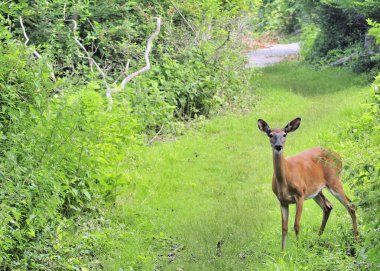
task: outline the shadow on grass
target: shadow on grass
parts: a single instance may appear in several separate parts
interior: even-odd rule
[[[367,84],[366,80],[364,76],[360,76],[344,69],[340,68],[331,68],[319,70],[292,62],[289,62],[267,67],[262,69],[262,76],[259,78],[257,87],[263,89],[267,89],[271,88],[276,89],[282,89],[293,92],[306,97],[322,95],[345,90],[354,87],[363,86]]]

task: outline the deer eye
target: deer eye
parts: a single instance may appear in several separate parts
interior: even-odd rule
[[[286,137],[288,135],[285,133],[284,132],[283,137]]]
[[[273,136],[273,134],[269,134],[269,137],[272,138]]]

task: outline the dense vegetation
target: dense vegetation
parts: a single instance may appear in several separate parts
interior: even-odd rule
[[[246,73],[243,69],[244,60],[238,52],[240,30],[237,25],[246,12],[242,2],[224,3],[217,1],[188,1],[176,4],[170,1],[24,1],[0,3],[0,31],[1,141],[0,154],[1,185],[0,270],[46,269],[55,270],[79,269],[82,264],[92,268],[101,268],[94,250],[95,235],[109,226],[103,213],[105,204],[112,204],[121,185],[132,184],[128,171],[137,163],[139,150],[145,141],[145,134],[149,139],[158,131],[183,131],[178,121],[206,117],[223,106],[235,102],[239,93],[247,91]],[[120,80],[145,65],[144,54],[147,40],[155,29],[158,15],[164,22],[150,54],[151,70],[136,77],[121,90]],[[112,104],[105,94],[111,88]]]
[[[240,39],[249,32],[273,30],[288,34],[301,30],[304,60],[319,65],[331,64],[347,55],[345,65],[372,78],[379,71],[379,46],[364,47],[363,40],[367,31],[379,40],[380,4],[376,1],[294,1],[218,0],[88,1],[64,0],[40,1],[22,0],[0,2],[0,270],[74,270],[103,269],[110,270],[191,267],[220,269],[255,267],[258,261],[263,269],[292,268],[318,269],[320,261],[312,262],[318,254],[335,261],[324,264],[322,269],[370,268],[378,264],[379,234],[378,184],[380,171],[379,150],[379,95],[372,95],[360,116],[356,101],[362,98],[362,77],[336,69],[319,72],[294,66],[267,69],[259,82],[254,71],[245,70]],[[277,107],[272,117],[282,122],[283,111],[293,107],[312,118],[316,112],[306,110],[304,103],[316,103],[320,106],[332,100],[340,102],[347,94],[351,97],[347,103],[318,112],[332,123],[339,122],[334,113],[348,121],[353,110],[357,117],[330,133],[325,132],[334,125],[322,125],[318,131],[323,134],[321,141],[334,146],[347,158],[347,178],[359,204],[362,219],[363,243],[354,245],[349,237],[345,237],[343,248],[336,247],[325,239],[305,241],[300,248],[305,251],[312,247],[312,253],[279,255],[276,251],[276,231],[264,231],[273,217],[258,217],[254,223],[247,219],[264,206],[249,206],[239,202],[238,198],[248,201],[250,196],[239,185],[250,187],[254,168],[245,165],[262,151],[261,147],[248,155],[247,134],[231,134],[226,145],[216,140],[230,129],[223,120],[202,128],[200,137],[211,138],[212,143],[198,139],[176,145],[160,145],[152,149],[145,147],[164,133],[189,134],[187,121],[210,118],[220,111],[235,105],[252,107],[253,87],[261,96],[254,109],[261,115]],[[147,65],[144,57],[147,40],[156,29],[157,16],[162,19],[162,25],[149,56],[150,70],[139,75],[122,88],[121,79]],[[229,257],[219,261],[213,250],[217,241],[225,241]],[[237,125],[234,129],[251,132],[246,123],[257,116],[250,114],[248,119],[228,120]],[[233,238],[222,227],[225,221],[229,232],[235,232],[236,241],[246,238],[242,249],[239,241],[228,247]],[[230,201],[235,202],[232,219],[222,207],[229,208]],[[337,234],[345,224],[343,217],[332,231]],[[264,232],[262,236],[253,238],[251,230]],[[256,172],[257,176],[266,178],[266,170]],[[254,244],[261,244],[263,250],[255,252]],[[261,185],[246,191],[263,191]],[[187,194],[181,189],[182,185],[194,193]],[[240,161],[239,167],[230,168],[235,161]],[[214,240],[213,228],[221,236]],[[227,193],[229,202],[221,202]],[[354,246],[358,252],[346,252]],[[235,145],[237,135],[242,145]],[[207,152],[211,144],[217,149]],[[236,156],[226,157],[238,149]],[[334,248],[329,252],[324,250],[325,246]],[[208,228],[199,227],[203,222]],[[178,168],[177,159],[182,163]],[[301,98],[316,95],[309,99]]]
[[[372,86],[374,90],[369,96],[361,113],[353,118],[351,122],[341,125],[331,136],[331,141],[332,145],[339,147],[347,158],[346,167],[346,176],[357,197],[359,205],[363,214],[363,231],[367,232],[364,238],[364,252],[370,263],[373,263],[372,268],[380,267],[380,244],[379,233],[380,225],[379,194],[380,188],[379,184],[380,172],[380,147],[378,143],[380,140],[380,94],[379,90],[380,76],[378,73]],[[377,44],[380,44],[380,24],[375,22],[369,21],[371,27],[368,33],[376,38]]]
[[[362,72],[366,72],[370,81],[379,71],[379,47],[375,45],[374,39],[367,35],[369,30],[368,19],[375,21],[380,21],[380,2],[376,0],[346,1],[337,0],[315,1],[296,1],[270,0],[268,1],[257,1],[259,4],[255,8],[258,15],[254,21],[260,31],[278,31],[285,34],[299,34],[302,42],[302,58],[307,62],[319,66],[334,65],[343,65],[358,73]]]

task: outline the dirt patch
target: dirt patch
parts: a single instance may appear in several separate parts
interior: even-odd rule
[[[246,68],[259,67],[263,67],[277,63],[289,59],[297,58],[299,55],[300,47],[300,43],[292,43],[290,44],[279,44],[271,45],[265,48],[258,49],[247,53],[248,61]]]
[[[267,48],[274,45],[279,43],[279,39],[278,37],[273,35],[274,34],[266,34],[257,38],[253,38],[249,36],[243,36],[242,38],[242,42],[245,46],[244,52],[250,52],[254,50],[265,48]]]

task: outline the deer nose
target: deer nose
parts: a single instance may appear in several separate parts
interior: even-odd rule
[[[274,146],[275,150],[280,151],[282,150],[283,146],[279,145],[276,145]]]

